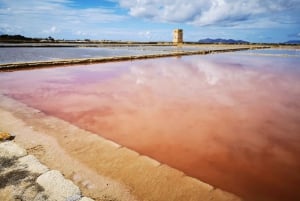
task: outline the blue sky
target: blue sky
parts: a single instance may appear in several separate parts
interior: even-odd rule
[[[170,41],[172,37],[172,31],[175,27],[184,29],[184,41],[195,41],[205,38],[229,38],[245,40],[252,42],[281,42],[289,40],[300,40],[300,0],[188,0],[190,1],[182,0],[0,0],[0,34],[20,34],[31,37],[46,37],[51,36],[58,39],[81,39],[118,40],[145,41]]]

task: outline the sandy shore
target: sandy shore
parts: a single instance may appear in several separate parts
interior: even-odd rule
[[[1,102],[1,106],[0,113],[1,119],[5,119],[5,121],[0,121],[0,128],[16,135],[17,135],[15,141],[27,150],[28,153],[37,157],[41,162],[45,164],[51,169],[55,169],[59,170],[68,178],[81,187],[84,194],[93,195],[93,197],[101,199],[104,197],[113,197],[122,198],[122,200],[135,200],[133,196],[130,195],[129,190],[124,186],[106,177],[99,175],[88,167],[69,155],[62,145],[70,145],[67,147],[73,149],[73,153],[77,151],[80,141],[79,136],[72,136],[73,131],[78,132],[80,136],[84,135],[81,130],[70,125],[66,126],[68,123],[61,121],[60,125],[55,123],[60,120],[45,115],[36,110],[27,107],[12,100],[9,100],[3,96],[0,98]],[[13,109],[13,105],[17,106],[17,110]],[[71,147],[76,141],[76,145],[72,148]],[[67,142],[69,138],[73,138],[68,142]],[[9,110],[15,110],[10,112]],[[92,138],[96,136],[91,136]]]
[[[230,200],[241,200],[234,195],[215,188],[196,179],[184,175],[184,173],[156,161],[105,139],[99,136],[76,127],[60,119],[45,114],[7,97],[0,95],[0,128],[17,136],[15,141],[27,150],[28,153],[37,157],[40,161],[51,169],[56,169],[62,172],[66,178],[72,180],[75,184],[79,186],[84,195],[92,198],[96,200],[122,200],[126,201],[143,200],[163,201],[168,200]]]

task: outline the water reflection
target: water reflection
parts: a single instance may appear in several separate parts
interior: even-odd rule
[[[219,55],[196,56],[177,58],[169,58],[141,61],[99,64],[84,66],[5,73],[0,73],[0,92],[22,101],[49,114],[54,115],[101,135],[179,169],[190,175],[214,185],[238,194],[250,200],[295,200],[300,199],[298,188],[300,184],[300,145],[300,77],[299,58],[273,58],[223,54]]]
[[[0,48],[0,63],[28,62],[39,61],[46,61],[66,59],[91,58],[111,57],[118,56],[125,56],[155,54],[168,53],[182,51],[193,51],[221,49],[225,47],[203,46],[186,46],[179,48],[172,46],[124,46],[122,47],[20,47]],[[14,45],[19,45],[17,44],[11,44]]]

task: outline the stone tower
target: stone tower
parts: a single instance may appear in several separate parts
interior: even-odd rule
[[[175,29],[173,32],[173,44],[175,45],[179,45],[183,43],[183,30],[181,29]]]

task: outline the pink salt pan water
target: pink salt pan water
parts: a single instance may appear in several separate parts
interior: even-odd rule
[[[50,115],[56,116],[150,157],[167,164],[203,181],[253,201],[286,200],[300,200],[300,77],[299,58],[261,57],[226,54],[222,55],[197,56],[99,64],[14,72],[0,73],[0,92],[21,101]]]

